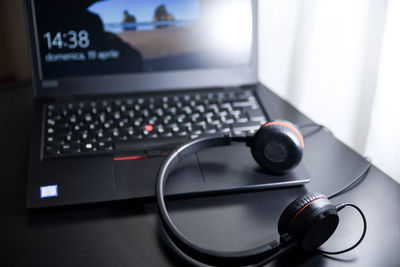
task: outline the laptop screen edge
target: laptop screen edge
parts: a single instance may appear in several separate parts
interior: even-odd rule
[[[253,31],[252,48],[251,52],[252,58],[250,65],[231,68],[220,68],[181,70],[167,71],[148,73],[117,74],[85,76],[56,79],[57,80],[42,80],[40,73],[39,49],[36,39],[33,0],[24,0],[25,8],[25,14],[31,63],[34,94],[35,98],[51,98],[75,96],[118,94],[172,90],[193,89],[219,87],[227,87],[254,84],[257,82],[257,0],[251,0],[252,9]]]

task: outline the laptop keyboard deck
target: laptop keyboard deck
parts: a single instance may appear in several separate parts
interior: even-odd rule
[[[161,96],[157,95],[103,99],[92,101],[82,101],[45,105],[45,116],[44,157],[58,157],[88,154],[105,153],[132,150],[154,149],[179,144],[189,139],[200,136],[220,133],[233,134],[252,134],[267,120],[252,90],[234,90],[230,91],[223,91],[191,93],[178,93]]]

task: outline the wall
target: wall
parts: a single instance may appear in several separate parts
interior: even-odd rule
[[[375,109],[378,78],[381,61],[383,39],[385,30],[388,1],[368,0],[309,0],[305,1],[289,0],[259,0],[259,80],[298,108],[315,121],[327,126],[338,138],[361,154],[371,157],[374,163],[400,181],[400,167],[391,168],[380,163],[385,161],[382,154],[393,152],[394,147],[389,147],[382,153],[377,153],[378,145],[371,147],[371,121]],[[385,142],[381,139],[373,139],[375,143]]]
[[[29,79],[31,77],[28,53],[28,48],[25,27],[23,4],[22,0],[0,0],[0,77],[0,84]]]

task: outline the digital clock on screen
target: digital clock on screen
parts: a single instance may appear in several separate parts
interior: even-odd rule
[[[50,50],[54,48],[62,49],[63,48],[75,49],[76,48],[86,48],[90,45],[89,34],[86,30],[82,30],[78,31],[70,30],[71,31],[63,32],[55,32],[57,33],[46,32],[43,36],[47,43],[47,48]]]

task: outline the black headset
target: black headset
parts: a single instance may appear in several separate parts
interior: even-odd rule
[[[165,159],[158,173],[156,184],[156,194],[158,207],[164,228],[169,238],[174,244],[176,249],[198,262],[213,265],[221,265],[236,266],[265,263],[274,257],[295,246],[299,247],[305,251],[315,250],[331,237],[339,223],[338,211],[347,206],[352,206],[360,212],[364,223],[364,231],[358,242],[350,248],[337,252],[323,252],[329,254],[336,254],[348,251],[356,247],[364,238],[366,230],[366,223],[365,216],[359,208],[352,204],[343,204],[335,206],[324,194],[310,192],[296,199],[284,210],[279,219],[278,226],[278,231],[280,235],[280,241],[272,241],[255,248],[243,251],[231,252],[218,251],[200,247],[189,240],[182,234],[174,224],[168,214],[164,198],[164,188],[168,177],[176,164],[189,155],[211,147],[226,146],[234,142],[245,142],[251,149],[252,155],[257,162],[266,172],[280,174],[295,168],[300,162],[303,154],[304,140],[298,128],[292,123],[280,120],[275,120],[262,125],[253,137],[222,135],[204,137],[193,140],[178,147]]]

